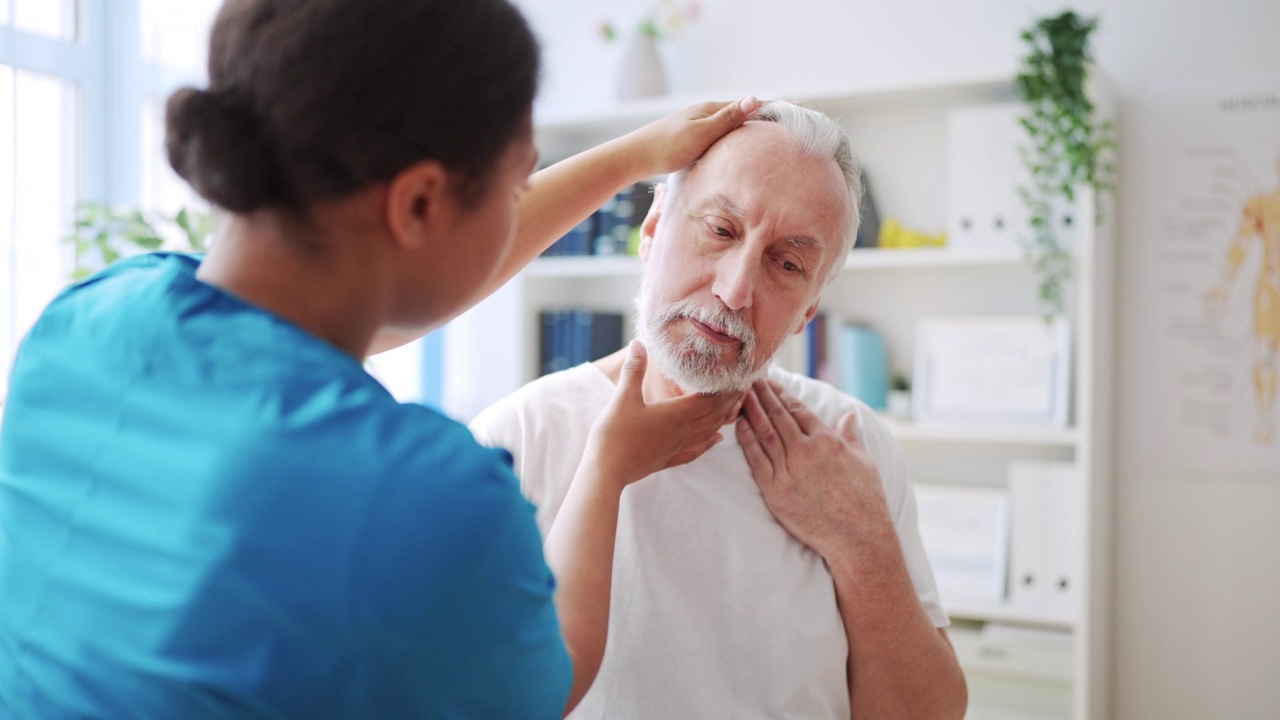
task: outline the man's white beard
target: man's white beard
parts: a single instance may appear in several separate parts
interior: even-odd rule
[[[766,376],[771,356],[759,365],[754,364],[756,337],[753,328],[716,300],[702,305],[686,299],[661,310],[654,308],[642,276],[640,292],[635,301],[636,309],[635,325],[638,337],[644,345],[650,358],[665,377],[687,392],[709,394],[746,391],[754,382]],[[725,359],[729,349],[693,330],[677,341],[669,331],[669,326],[683,318],[690,318],[720,330],[738,340],[740,344],[736,361]]]

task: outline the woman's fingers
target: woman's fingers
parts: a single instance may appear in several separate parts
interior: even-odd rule
[[[672,457],[671,461],[667,465],[668,468],[675,467],[691,462],[704,454],[717,444],[724,440],[723,434],[716,432],[708,438],[682,450]]]
[[[732,131],[748,119],[761,105],[760,101],[753,96],[746,96],[738,101],[726,103],[708,119],[715,126],[715,131],[722,135]]]
[[[640,340],[632,340],[627,347],[627,352],[620,372],[618,393],[632,403],[643,404],[642,384],[647,364],[647,352]]]
[[[691,427],[702,427],[711,426],[717,429],[729,423],[736,416],[742,401],[742,395],[733,393],[726,393],[714,395],[689,394],[654,403],[655,406],[662,406],[675,417],[679,417]]]

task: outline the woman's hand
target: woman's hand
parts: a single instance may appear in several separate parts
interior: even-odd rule
[[[648,356],[639,341],[632,341],[622,367],[617,390],[612,400],[591,429],[584,461],[598,467],[602,478],[624,485],[641,479],[657,471],[691,462],[724,438],[717,430],[732,421],[741,405],[742,395],[735,393],[716,395],[687,395],[646,405],[642,395],[642,385]]]
[[[697,160],[712,144],[747,120],[762,105],[755,97],[749,96],[735,102],[707,102],[691,106],[644,126],[621,138],[639,164],[638,176],[642,178],[678,171]]]

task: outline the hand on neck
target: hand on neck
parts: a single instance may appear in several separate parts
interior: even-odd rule
[[[653,360],[651,356],[646,368],[645,376],[642,386],[643,397],[646,403],[653,403],[689,394],[685,390],[664,375]],[[626,347],[595,362],[595,366],[615,384],[619,382],[622,365],[626,356]]]

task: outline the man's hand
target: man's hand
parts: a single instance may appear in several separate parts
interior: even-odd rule
[[[767,381],[759,381],[745,399],[746,417],[737,422],[737,435],[747,461],[770,511],[791,534],[831,562],[841,553],[853,550],[851,526],[865,525],[865,519],[879,517],[885,523],[892,524],[878,471],[856,434],[856,414],[844,414],[834,430],[782,388]]]
[[[687,395],[651,404],[645,404],[641,388],[647,362],[646,350],[639,341],[632,341],[622,368],[616,393],[590,432],[586,454],[588,459],[597,464],[606,476],[627,485],[657,471],[691,462],[723,439],[718,430],[731,421],[737,413],[742,397],[736,394],[706,395]]]
[[[686,108],[636,130],[620,139],[632,148],[643,168],[640,175],[647,177],[677,171],[696,161],[712,144],[747,120],[762,105],[756,98],[749,96],[735,102],[706,102]]]

